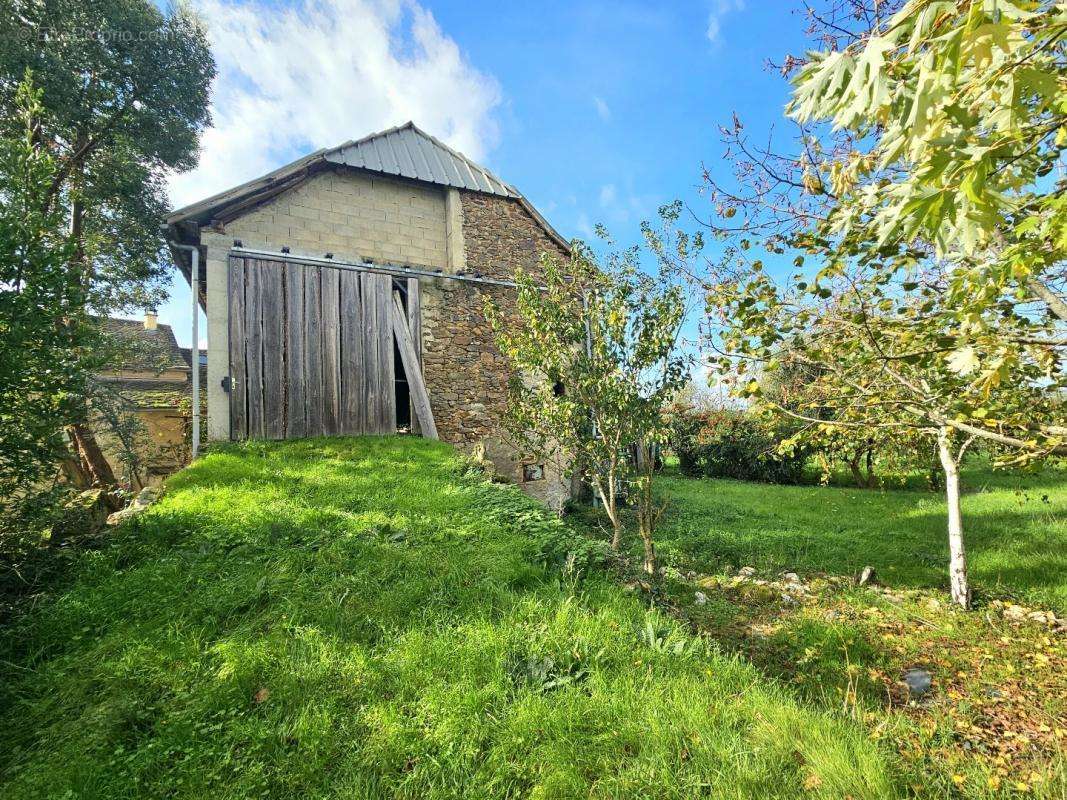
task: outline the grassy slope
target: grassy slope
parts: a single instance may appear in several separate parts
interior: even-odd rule
[[[893,586],[941,587],[947,584],[947,541],[944,500],[939,494],[923,491],[870,491],[831,487],[784,487],[724,480],[691,480],[674,475],[665,477],[660,487],[671,502],[660,536],[662,550],[681,566],[712,572],[727,566],[752,565],[764,570],[824,571],[837,574],[856,573],[866,565],[875,566],[882,580]],[[1030,604],[1067,612],[1067,471],[1023,476],[972,470],[963,476],[967,492],[963,499],[964,526],[972,580],[979,591],[998,596],[1016,596]]]
[[[320,440],[222,449],[171,480],[167,498],[137,522],[118,532],[106,551],[84,553],[66,585],[0,634],[0,797],[28,797],[589,797],[890,797],[900,791],[892,756],[845,717],[805,708],[737,658],[723,656],[599,576],[574,584],[537,565],[537,543],[556,530],[516,491],[460,476],[450,449],[416,440]]]

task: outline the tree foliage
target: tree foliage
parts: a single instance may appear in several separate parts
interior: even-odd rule
[[[488,304],[487,315],[494,328],[500,350],[512,364],[514,374],[509,384],[507,424],[514,437],[531,451],[558,463],[565,471],[577,470],[602,500],[613,529],[613,546],[619,547],[622,534],[621,495],[627,490],[637,499],[639,526],[645,545],[645,569],[654,567],[652,532],[658,512],[653,507],[651,450],[668,438],[664,408],[687,378],[687,359],[678,352],[677,341],[685,310],[682,292],[677,285],[666,285],[639,269],[637,249],[612,255],[602,269],[586,247],[578,244],[566,265],[548,256],[542,260],[542,275],[519,272],[514,316],[498,305]]]
[[[739,119],[723,131],[734,167],[735,186],[708,180],[716,215],[706,221],[714,234],[732,240],[722,260],[705,270],[682,265],[706,289],[711,344],[722,356],[720,366],[738,374],[738,392],[802,424],[793,441],[826,445],[851,433],[857,443],[875,438],[929,441],[944,468],[949,499],[953,595],[962,604],[968,600],[958,495],[958,461],[973,441],[987,441],[1002,449],[1002,464],[1067,452],[1059,398],[1065,387],[1063,178],[1051,174],[1064,149],[1066,13],[1062,3],[918,0],[892,3],[829,0],[808,13],[819,48],[784,62],[783,73],[795,75],[789,112],[798,125],[797,149],[789,153],[752,147]],[[761,375],[785,367],[804,370],[810,374],[798,403],[763,396]],[[792,252],[797,273],[785,283],[769,278],[754,248],[765,249],[775,263]]]
[[[53,156],[38,144],[40,96],[26,79],[20,84],[15,97],[16,116],[0,141],[0,497],[8,498],[42,477],[64,449],[61,434],[85,388],[88,352],[94,334],[85,311],[86,293],[73,257],[75,242],[66,232],[65,205],[43,203],[59,169]]]
[[[82,304],[102,318],[122,309],[155,307],[164,298],[168,271],[159,226],[168,208],[165,186],[168,175],[196,164],[199,134],[209,122],[208,92],[215,69],[203,25],[184,5],[165,13],[150,0],[0,0],[0,106],[7,120],[18,115],[19,83],[28,72],[40,91],[32,144],[48,155],[53,166],[50,181],[35,199],[53,232],[70,228],[70,279],[79,282]],[[65,364],[84,364],[71,389],[65,422],[75,457],[65,462],[79,478],[99,485],[116,482],[89,423],[93,415],[90,401],[81,391],[90,383],[83,359],[71,351]],[[19,384],[15,378],[4,390],[16,390]],[[42,367],[29,361],[24,371]]]
[[[39,137],[55,159],[56,173],[44,200],[48,206],[66,201],[74,217],[73,226],[80,241],[99,241],[85,267],[89,303],[102,315],[116,309],[154,307],[163,298],[168,269],[158,228],[169,207],[165,189],[168,174],[196,166],[199,134],[210,121],[208,95],[215,68],[202,23],[183,5],[166,14],[148,0],[1,0],[0,5],[0,106],[6,115],[12,114],[19,81],[28,68],[42,92]]]

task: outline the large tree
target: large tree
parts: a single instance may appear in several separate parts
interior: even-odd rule
[[[61,204],[44,204],[57,170],[54,160],[37,142],[40,101],[27,80],[22,83],[15,101],[17,115],[0,141],[0,498],[10,500],[51,470],[64,450],[60,433],[77,409],[77,401],[85,389],[86,358],[92,337],[85,311],[85,293],[74,257],[75,243],[66,229],[66,208]]]
[[[818,409],[777,409],[806,421],[805,435],[854,430],[859,440],[874,430],[915,430],[935,441],[949,496],[953,596],[967,603],[958,491],[958,461],[968,441],[980,440],[1002,449],[1002,464],[1067,452],[1067,434],[1058,400],[1065,387],[1064,366],[1064,182],[1055,172],[1067,140],[1066,10],[1062,2],[948,0],[829,0],[805,7],[816,49],[781,62],[796,84],[789,112],[798,129],[793,149],[754,146],[741,120],[723,128],[733,179],[707,175],[714,213],[705,221],[715,235],[732,240],[725,258],[703,270],[682,265],[708,289],[712,340],[727,354],[757,372],[791,357],[813,371]],[[774,265],[791,256],[800,272],[784,283],[766,277],[757,249]],[[739,380],[742,393],[758,394],[760,380]]]
[[[6,119],[15,119],[19,83],[28,70],[42,95],[36,141],[56,165],[53,177],[42,198],[41,214],[52,215],[59,207],[67,210],[74,247],[70,257],[82,282],[86,306],[99,316],[106,316],[118,310],[156,306],[164,296],[168,268],[158,227],[167,210],[166,180],[169,173],[188,169],[196,164],[199,134],[209,122],[208,95],[215,68],[202,24],[184,5],[164,13],[150,0],[0,0],[0,106]],[[68,420],[71,441],[94,480],[105,481],[112,477],[87,426],[89,406],[83,402]]]

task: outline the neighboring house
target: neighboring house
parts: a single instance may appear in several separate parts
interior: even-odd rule
[[[123,343],[121,358],[97,376],[105,385],[107,393],[119,400],[125,410],[134,412],[143,429],[138,431],[134,444],[140,463],[138,474],[130,474],[122,446],[110,426],[98,423],[98,441],[116,476],[136,489],[155,483],[185,465],[189,458],[191,391],[191,351],[178,346],[170,326],[158,323],[156,313],[149,311],[142,320],[108,319],[103,322],[113,338]],[[205,377],[206,353],[201,352],[201,376]]]
[[[166,221],[171,244],[196,246],[200,255],[200,296],[208,321],[207,431],[210,439],[281,438],[352,433],[387,433],[410,427],[418,432],[422,415],[428,412],[440,438],[470,451],[483,450],[496,469],[535,496],[557,507],[569,494],[569,483],[550,465],[532,462],[507,444],[500,427],[510,369],[495,345],[483,312],[486,294],[507,308],[514,291],[507,283],[518,268],[537,273],[542,253],[567,259],[570,246],[518,190],[410,123],[306,156],[263,177],[174,212]],[[188,278],[191,254],[175,246],[173,254]],[[415,370],[406,359],[405,341],[412,343]],[[422,408],[423,388],[430,408]]]

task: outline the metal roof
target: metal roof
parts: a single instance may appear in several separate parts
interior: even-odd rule
[[[321,149],[255,179],[172,212],[165,221],[169,225],[190,222],[208,224],[213,220],[239,215],[251,204],[255,204],[297,185],[315,172],[328,167],[345,166],[453,188],[490,194],[513,199],[520,203],[561,247],[569,250],[569,243],[519,191],[467,157],[428,134],[410,122],[328,149]]]
[[[456,188],[482,192],[507,197],[518,197],[519,193],[487,170],[420,129],[411,122],[339,146],[323,153],[326,161]]]
[[[174,211],[167,218],[168,225],[189,220],[205,221],[220,210],[238,204],[244,199],[284,188],[315,170],[328,165],[341,165],[451,187],[525,200],[519,192],[482,167],[423,131],[409,121],[402,125],[327,149],[321,149],[255,179]]]

